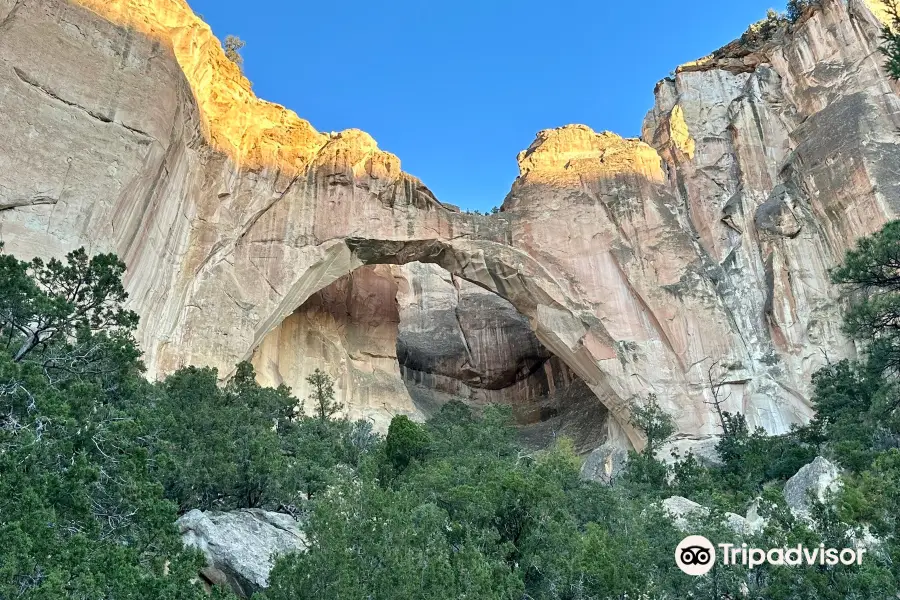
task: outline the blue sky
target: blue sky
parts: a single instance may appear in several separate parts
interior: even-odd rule
[[[679,64],[703,56],[739,36],[750,23],[763,17],[772,0],[710,0],[615,2],[600,0],[454,0],[311,1],[297,0],[187,0],[221,39],[232,33],[245,40],[245,70],[259,96],[294,109],[322,132],[358,128],[371,133],[382,149],[398,154],[406,171],[421,178],[442,201],[481,211],[501,203],[517,173],[516,154],[528,146],[538,130],[577,122],[626,136],[639,136],[641,121],[653,102],[653,86]]]

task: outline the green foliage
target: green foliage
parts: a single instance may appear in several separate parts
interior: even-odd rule
[[[178,504],[180,512],[198,507],[202,510],[267,507],[277,504],[282,495],[291,496],[291,490],[279,490],[281,483],[293,480],[282,451],[279,430],[288,427],[296,403],[286,388],[262,389],[255,383],[252,367],[243,362],[234,378],[223,388],[219,388],[216,370],[190,367],[180,370],[166,379],[152,399],[153,404],[145,417],[156,434],[159,445],[167,451],[165,461],[159,464],[159,473],[168,497]]]
[[[646,445],[643,451],[645,454],[652,455],[656,453],[662,445],[666,443],[676,431],[675,425],[670,415],[659,406],[656,394],[649,394],[646,404],[632,403],[630,423],[644,434],[646,441]]]
[[[344,405],[334,400],[333,380],[318,368],[305,379],[312,388],[309,398],[312,401],[315,414],[321,421],[325,421],[331,418],[344,409]]]
[[[394,448],[386,453],[405,467],[389,481],[380,480],[370,471],[361,471],[361,479],[345,481],[320,498],[307,528],[313,546],[309,553],[282,558],[275,567],[265,599],[314,598],[583,598],[624,597],[652,587],[657,570],[644,566],[656,559],[670,577],[673,562],[654,555],[653,544],[664,532],[671,540],[678,536],[659,514],[647,521],[636,506],[623,511],[608,491],[579,479],[579,462],[568,441],[535,455],[526,455],[512,442],[509,411],[491,407],[479,418],[461,403],[451,403],[424,426],[399,416],[393,420],[385,445]],[[653,537],[635,543],[624,533],[630,526],[635,533],[653,529]]]
[[[853,337],[871,344],[878,343],[877,350],[886,367],[896,372],[900,366],[900,278],[900,221],[895,221],[886,225],[881,231],[858,241],[856,248],[848,253],[844,264],[832,271],[832,279],[836,283],[845,285],[856,297],[846,317],[845,330]]]
[[[128,297],[120,281],[126,267],[114,255],[104,254],[89,258],[83,248],[67,254],[66,263],[53,259],[46,264],[38,258],[28,263],[0,253],[0,278],[3,282],[3,296],[0,300],[0,339],[4,340],[7,349],[18,346],[13,355],[14,362],[21,362],[38,354],[34,360],[59,374],[75,375],[88,371],[94,373],[103,368],[100,359],[102,345],[128,343],[138,317],[121,306]]]
[[[789,0],[787,4],[786,16],[788,21],[791,23],[797,23],[799,20],[809,8],[818,4],[818,0]]]
[[[888,536],[896,532],[900,515],[900,450],[894,448],[879,455],[872,463],[870,467],[851,479],[842,492],[840,509],[842,518],[847,522],[860,522],[870,524],[877,535]]]
[[[705,578],[686,577],[673,565],[672,550],[683,537],[657,505],[658,490],[643,489],[624,482],[608,487],[579,479],[579,461],[568,442],[562,441],[546,451],[528,454],[504,435],[509,412],[492,409],[480,418],[465,406],[453,402],[423,426],[395,418],[394,434],[417,432],[409,437],[428,441],[427,449],[389,480],[379,479],[377,469],[361,469],[357,477],[342,481],[319,498],[306,529],[312,545],[308,553],[280,558],[271,576],[271,587],[261,596],[267,600],[302,598],[515,598],[596,600],[610,598],[888,598],[898,590],[887,560],[877,557],[860,567],[842,569],[762,567],[751,573],[739,566],[717,567]],[[837,512],[821,507],[815,530],[790,516],[777,486],[761,488],[760,513],[770,521],[765,532],[744,540],[760,547],[803,544],[816,548],[821,542],[843,548],[846,527]],[[690,530],[714,540],[743,540],[720,522],[724,511],[738,508],[718,470],[703,467],[690,457],[678,463],[669,492],[697,493],[697,485],[706,486],[713,517],[692,521]],[[843,509],[847,515],[877,515],[892,527],[896,512],[896,461],[886,459],[882,469],[866,478],[864,491],[855,494],[856,504]],[[870,494],[879,499],[876,506],[862,502]],[[761,440],[755,451],[767,453]]]
[[[224,42],[224,49],[226,57],[237,66],[242,69],[243,65],[243,58],[240,52],[246,45],[246,42],[234,35],[228,35]]]
[[[428,449],[429,440],[428,435],[424,428],[413,422],[405,414],[393,418],[390,424],[385,445],[385,451],[387,459],[396,472],[401,472],[408,467],[412,461],[423,459]]]
[[[158,455],[136,416],[151,386],[140,378],[141,366],[129,335],[136,319],[120,306],[125,297],[120,284],[121,263],[109,255],[88,258],[82,249],[70,254],[65,264],[57,261],[22,263],[9,256],[0,256],[0,301],[7,344],[0,351],[0,536],[0,598],[34,599],[93,598],[158,598],[166,600],[205,598],[203,590],[190,583],[203,559],[183,549],[173,523],[177,515],[175,506],[164,498],[162,485],[149,474]]]
[[[0,253],[0,435],[0,599],[147,598],[198,600],[209,596],[192,581],[203,557],[184,549],[172,523],[185,509],[257,507],[305,514],[309,552],[279,557],[262,600],[364,598],[419,599],[458,598],[568,600],[644,598],[860,599],[896,597],[900,575],[900,429],[894,360],[897,339],[892,313],[878,321],[868,318],[892,306],[900,289],[895,280],[898,224],[890,224],[884,231],[862,241],[833,276],[855,292],[847,327],[865,350],[860,360],[830,364],[814,376],[816,419],[779,437],[750,429],[743,415],[722,412],[721,466],[707,466],[690,454],[664,463],[657,454],[676,429],[654,395],[632,408],[631,424],[646,436],[646,448],[632,455],[624,476],[610,486],[583,481],[572,443],[562,438],[548,450],[530,453],[518,445],[509,407],[486,407],[479,412],[452,401],[424,425],[396,416],[383,442],[367,423],[334,418],[343,408],[334,401],[333,381],[317,369],[309,379],[313,415],[306,416],[287,388],[261,388],[250,365],[242,362],[224,385],[215,370],[187,366],[155,385],[146,381],[131,335],[135,318],[122,309],[121,264],[113,257],[90,258],[76,251],[63,263],[23,263]],[[691,533],[757,546],[846,547],[848,530],[858,537],[871,533],[881,539],[861,565],[842,567],[717,566],[704,577],[686,577],[676,566],[671,552],[684,536],[661,511],[660,499],[677,494],[710,506],[711,515],[690,521]],[[781,497],[784,481],[820,453],[837,461],[846,471],[834,503],[814,506],[811,523],[793,517]],[[765,531],[741,537],[721,522],[726,511],[744,513],[753,502],[767,522]],[[30,328],[44,327],[37,344],[29,344]],[[213,598],[228,598],[228,590],[213,590]]]
[[[881,0],[888,13],[891,23],[882,29],[882,46],[879,48],[886,58],[885,68],[892,79],[900,79],[900,32],[900,11],[898,11],[898,6],[895,0]]]
[[[717,445],[716,449],[723,464],[716,474],[720,480],[721,493],[727,493],[735,504],[746,503],[760,494],[765,486],[775,482],[782,483],[815,458],[817,451],[816,445],[810,441],[809,431],[795,429],[786,435],[770,436],[761,427],[750,433],[744,415],[723,412],[725,432]]]
[[[287,387],[263,388],[257,385],[252,365],[241,362],[234,376],[224,388],[218,386],[216,370],[190,367],[177,371],[161,383],[148,416],[159,445],[166,449],[168,462],[160,463],[160,478],[164,482],[167,495],[184,511],[194,508],[224,510],[243,508],[285,509],[294,512],[308,499],[318,494],[340,478],[339,465],[353,469],[360,466],[363,456],[374,449],[376,440],[368,423],[328,419],[341,406],[333,402],[333,383],[329,377],[317,369],[309,379],[314,388],[312,398],[317,400],[317,414],[311,418],[303,415]]]
[[[819,442],[829,441],[828,448],[832,456],[840,463],[855,470],[861,470],[871,463],[878,450],[878,440],[881,435],[889,436],[889,431],[884,427],[890,422],[875,400],[882,391],[883,381],[880,374],[868,372],[865,365],[848,361],[843,361],[826,367],[815,374],[813,380],[816,401],[817,413],[809,429]]]
[[[853,298],[846,317],[845,330],[860,342],[866,352],[864,360],[856,362],[845,361],[821,370],[815,378],[818,413],[813,424],[820,436],[830,439],[829,449],[841,462],[860,472],[881,452],[900,445],[900,397],[895,379],[900,372],[900,257],[900,220],[889,223],[880,231],[859,241],[855,249],[849,252],[843,264],[832,272],[833,281],[844,285]]]
[[[235,375],[222,387],[214,370],[187,367],[156,384],[147,383],[131,334],[137,318],[121,306],[126,298],[120,279],[125,267],[111,254],[92,257],[78,249],[63,262],[20,261],[0,253],[0,329],[4,343],[0,350],[0,538],[5,543],[0,558],[0,598],[50,599],[75,598],[121,598],[198,599],[210,597],[194,581],[203,560],[199,554],[184,549],[174,523],[179,513],[191,508],[220,509],[261,506],[295,512],[306,511],[306,499],[347,477],[377,449],[378,441],[369,424],[304,417],[286,388],[260,388],[249,363],[238,364]],[[317,388],[329,400],[321,405],[328,416],[334,407],[331,380],[320,374]],[[214,590],[213,598],[230,597],[225,590]]]

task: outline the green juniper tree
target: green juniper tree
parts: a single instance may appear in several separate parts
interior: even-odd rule
[[[896,80],[900,78],[900,9],[896,0],[881,0],[884,6],[891,22],[883,27],[882,32],[882,46],[879,48],[886,58],[886,62],[885,67],[890,77]]]
[[[646,442],[643,452],[649,455],[653,455],[675,434],[676,428],[671,416],[660,407],[656,394],[649,394],[646,403],[632,403],[630,423],[644,434]]]
[[[842,285],[855,296],[845,320],[845,329],[849,335],[865,343],[886,369],[900,372],[900,221],[888,224],[878,233],[860,240],[855,249],[848,252],[844,264],[832,271],[832,278],[834,282]]]
[[[630,424],[644,435],[645,441],[643,449],[639,452],[629,451],[629,462],[622,478],[636,489],[661,491],[667,488],[667,467],[657,456],[659,451],[676,431],[673,419],[659,404],[656,394],[650,394],[645,402],[633,401],[630,408]]]
[[[428,451],[429,437],[426,430],[420,425],[411,421],[405,414],[393,418],[390,424],[385,445],[385,451],[388,461],[396,472],[401,472],[409,466],[411,462],[422,459]]]
[[[139,355],[130,336],[137,319],[121,306],[125,298],[120,279],[124,266],[112,255],[89,257],[83,249],[69,254],[65,261],[19,261],[8,255],[0,255],[0,321],[5,343],[0,349],[0,541],[0,597],[20,600],[59,600],[77,598],[128,598],[151,597],[163,600],[200,600],[208,596],[191,582],[204,559],[198,554],[184,549],[173,524],[178,512],[164,496],[163,486],[151,473],[165,452],[142,416],[152,386],[142,379]]]
[[[242,70],[243,68],[243,58],[240,51],[246,46],[246,42],[238,37],[233,35],[228,35],[224,42],[224,50],[227,58]]]
[[[324,422],[333,417],[344,409],[344,405],[336,401],[334,392],[333,381],[329,375],[316,368],[315,371],[306,378],[307,383],[312,387],[309,398],[313,405],[313,410],[315,415],[320,421]]]
[[[65,263],[54,258],[46,263],[37,258],[27,263],[2,253],[2,243],[0,243],[0,277],[7,288],[0,302],[0,333],[8,349],[14,340],[19,344],[13,355],[13,361],[18,363],[27,359],[35,350],[44,357],[49,349],[64,348],[69,351],[65,358],[53,359],[83,366],[92,362],[92,356],[97,353],[95,345],[85,347],[84,342],[89,339],[96,344],[111,336],[122,336],[127,339],[137,325],[137,314],[122,307],[127,297],[121,282],[126,266],[112,254],[102,254],[91,257],[82,249],[68,253]]]

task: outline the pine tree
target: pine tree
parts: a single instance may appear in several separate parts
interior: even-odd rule
[[[335,401],[334,397],[333,380],[329,375],[316,368],[314,372],[305,379],[312,388],[309,398],[312,402],[315,413],[319,420],[324,422],[332,417],[344,409],[344,405]]]

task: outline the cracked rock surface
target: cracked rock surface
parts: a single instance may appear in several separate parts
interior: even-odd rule
[[[245,509],[228,512],[202,511],[194,509],[180,517],[176,523],[185,545],[202,551],[207,560],[207,567],[200,571],[207,584],[228,584],[240,597],[247,598],[268,585],[268,577],[277,556],[289,553],[304,551],[307,547],[306,540],[297,522],[289,515],[256,509]]]
[[[151,377],[190,364],[215,366],[225,378],[239,360],[266,357],[259,370],[275,381],[291,355],[322,357],[352,415],[385,423],[399,411],[424,416],[428,398],[410,393],[409,380],[450,377],[454,393],[485,397],[515,385],[530,386],[528,369],[550,364],[545,388],[574,374],[587,390],[567,392],[543,416],[571,407],[577,421],[597,418],[587,401],[602,405],[606,425],[584,436],[626,447],[643,443],[628,423],[628,402],[654,392],[685,435],[700,437],[717,432],[708,373],[712,363],[729,411],[743,411],[750,426],[778,432],[810,417],[810,375],[826,361],[854,355],[854,347],[841,335],[839,298],[826,273],[857,240],[896,216],[900,205],[900,101],[878,55],[881,23],[869,0],[825,0],[800,23],[749,49],[736,42],[659,83],[639,141],[577,125],[542,131],[518,158],[520,172],[498,215],[466,215],[443,203],[361,130],[322,135],[289,110],[258,100],[206,27],[181,0],[0,0],[0,239],[20,258],[57,256],[79,247],[117,253],[129,266],[126,284],[141,323],[139,338]],[[455,318],[465,339],[442,334],[454,350],[441,357],[427,347],[427,317],[404,333],[393,316],[439,294],[447,283],[456,290],[456,308],[433,312],[435,326]],[[388,270],[342,294],[353,318],[341,325],[329,286],[363,267]],[[410,263],[435,264],[449,274],[441,283],[412,269],[400,277],[394,270]],[[333,319],[334,329],[314,328],[308,315],[295,315],[311,299],[320,317]],[[272,342],[273,332],[290,328],[311,333],[296,344]],[[400,372],[397,337],[402,353],[414,341],[423,352]],[[483,326],[483,311],[511,315],[500,329]],[[478,294],[491,291],[513,309]]]

